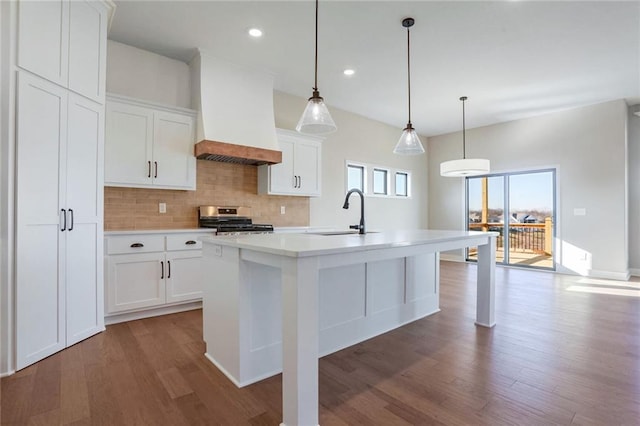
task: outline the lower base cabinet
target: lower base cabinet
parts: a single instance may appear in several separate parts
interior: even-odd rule
[[[165,253],[140,253],[142,254],[114,255],[108,257],[107,275],[108,279],[107,284],[108,288],[106,314],[136,309],[160,305],[166,303],[166,282],[160,270],[165,260]]]
[[[106,317],[125,313],[130,313],[198,301],[202,300],[202,260],[201,243],[198,238],[204,235],[211,235],[211,231],[201,233],[167,234],[138,234],[109,236],[105,239],[106,265]]]

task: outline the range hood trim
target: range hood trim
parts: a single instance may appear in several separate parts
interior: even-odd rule
[[[277,164],[282,162],[282,152],[280,151],[255,147],[208,140],[203,140],[195,144],[194,149],[194,154],[197,159],[259,166]]]

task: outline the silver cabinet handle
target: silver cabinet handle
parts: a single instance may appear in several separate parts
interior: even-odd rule
[[[159,278],[164,279],[164,263],[163,261],[159,262],[161,263],[161,277]]]
[[[302,182],[301,176],[298,176],[298,182],[299,180],[298,188],[301,188],[301,180]]]
[[[168,273],[167,278],[170,279],[171,277],[171,266],[170,261],[167,261],[168,269]]]
[[[158,163],[159,162],[155,161],[154,160],[155,170],[154,178],[157,178],[158,176]]]
[[[148,161],[148,178],[151,178],[151,161]]]
[[[134,243],[129,246],[132,248],[139,248],[144,247],[144,244],[140,243]]]
[[[186,245],[192,245],[196,244],[196,241],[192,240],[188,240],[190,241],[186,241],[185,244]]]
[[[70,215],[70,225],[68,229],[68,231],[72,231],[74,227],[74,214],[73,209],[69,209],[68,211]]]

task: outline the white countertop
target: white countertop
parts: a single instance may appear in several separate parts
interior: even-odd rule
[[[104,231],[104,235],[105,237],[109,236],[126,235],[167,234],[194,233],[214,233],[215,231],[211,229],[203,228],[194,228],[190,229],[167,229],[145,230],[124,230],[108,231]]]
[[[355,233],[344,235],[319,235],[312,233],[255,234],[251,235],[204,237],[199,238],[205,243],[227,246],[292,257],[303,257],[319,255],[354,252],[368,250],[447,242],[461,240],[468,240],[480,237],[497,236],[498,232],[431,230],[397,230],[391,231],[372,232],[362,235]]]

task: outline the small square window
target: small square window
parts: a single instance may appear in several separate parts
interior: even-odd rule
[[[395,175],[395,196],[401,196],[408,197],[408,173],[397,172]]]
[[[388,171],[383,169],[373,169],[373,194],[388,195],[387,181]]]
[[[364,192],[364,176],[365,170],[364,166],[360,166],[349,164],[347,166],[348,173],[347,180],[347,191],[354,188],[358,189]]]

